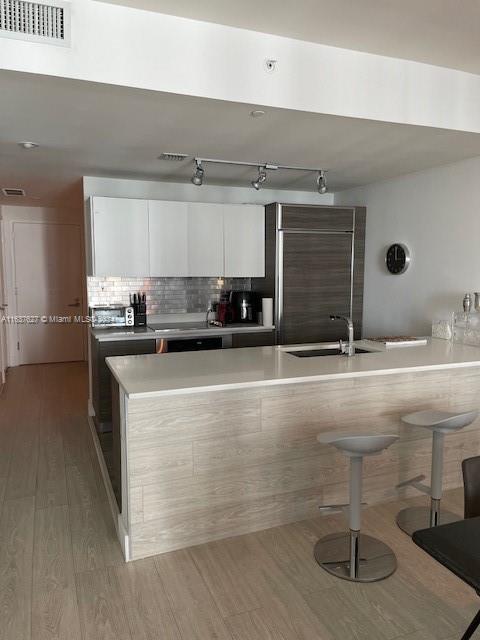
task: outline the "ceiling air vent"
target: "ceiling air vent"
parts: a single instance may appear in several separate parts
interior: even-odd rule
[[[164,160],[171,161],[180,162],[184,160],[189,157],[188,154],[163,152],[159,157],[160,160]]]
[[[0,36],[32,41],[64,45],[68,46],[70,39],[70,4],[61,0],[51,0],[47,2],[31,2],[24,0],[0,0]]]
[[[26,194],[25,190],[18,188],[2,188],[2,192],[4,196],[9,197],[24,197]]]

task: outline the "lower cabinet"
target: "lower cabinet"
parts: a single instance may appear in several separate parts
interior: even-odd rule
[[[275,333],[272,329],[272,331],[238,334],[233,334],[232,339],[232,347],[235,348],[249,347],[268,346],[273,346],[275,343]]]
[[[98,432],[110,431],[112,419],[111,376],[105,358],[112,356],[137,355],[155,353],[156,341],[147,339],[112,341],[99,341],[90,335],[91,345],[92,402],[95,413],[95,423]]]
[[[111,375],[112,422],[112,428],[111,433],[100,434],[99,437],[106,465],[109,475],[114,493],[120,513],[122,512],[122,481],[121,470],[122,466],[121,451],[121,426],[120,403],[120,390],[119,385],[115,379]]]
[[[98,433],[111,432],[112,414],[111,375],[105,361],[107,357],[132,355],[151,354],[156,352],[156,339],[131,339],[116,341],[99,341],[90,335],[91,345],[92,401],[95,414],[95,422]],[[275,344],[275,335],[273,331],[236,334],[231,335],[233,348],[264,346],[270,346]],[[221,348],[223,338],[205,338],[198,340],[188,340],[170,341],[173,347],[171,351],[189,351],[201,349],[216,349]]]

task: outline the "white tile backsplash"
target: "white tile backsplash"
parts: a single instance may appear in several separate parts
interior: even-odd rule
[[[163,314],[200,313],[206,311],[209,302],[218,301],[221,289],[250,290],[251,282],[249,278],[230,278],[222,280],[214,278],[141,278],[99,277],[89,277],[87,281],[88,302],[89,306],[96,306],[106,304],[129,304],[129,293],[140,292],[146,292],[148,314]]]

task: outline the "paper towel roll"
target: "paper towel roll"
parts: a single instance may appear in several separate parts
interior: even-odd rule
[[[262,298],[262,310],[263,326],[273,326],[273,298]]]

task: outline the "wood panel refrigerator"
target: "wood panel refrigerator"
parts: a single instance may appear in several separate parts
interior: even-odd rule
[[[364,255],[366,212],[365,207],[343,207],[300,205],[274,203],[266,207],[266,278],[252,280],[252,288],[263,297],[273,297],[277,344],[293,344],[331,341],[347,338],[344,325],[330,320],[330,314],[350,316],[354,323],[356,340],[361,337],[362,323]]]

